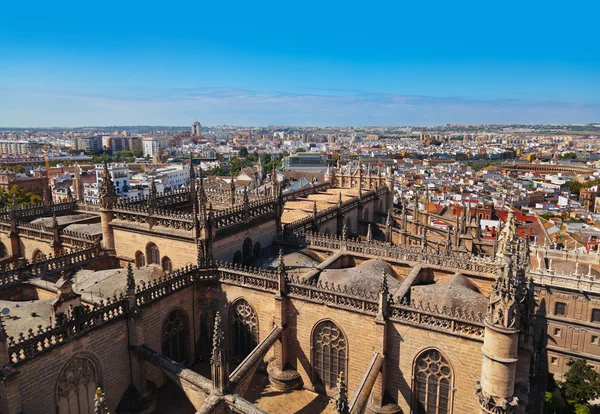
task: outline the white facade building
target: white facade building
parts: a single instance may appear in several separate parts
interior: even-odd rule
[[[152,158],[153,157],[160,152],[161,147],[160,143],[160,139],[153,137],[147,137],[143,139],[143,145],[144,157],[148,157]]]

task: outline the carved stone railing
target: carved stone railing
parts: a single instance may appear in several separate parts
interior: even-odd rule
[[[10,221],[12,214],[15,214],[18,220],[24,220],[41,217],[50,216],[55,213],[56,214],[67,212],[72,212],[76,210],[77,205],[77,201],[59,201],[61,202],[51,203],[47,205],[40,203],[27,204],[19,205],[17,209],[13,212],[12,207],[6,207],[0,210],[0,220],[6,221]]]
[[[217,276],[220,282],[233,285],[244,286],[265,291],[274,292],[278,289],[277,275],[274,271],[245,266],[235,265],[220,262],[222,263],[218,263]]]
[[[123,206],[114,209],[114,218],[120,220],[136,223],[145,224],[149,226],[160,226],[169,228],[180,229],[191,231],[194,225],[193,214],[180,213],[172,210],[158,209],[153,209],[150,213],[146,206],[131,204]]]
[[[39,355],[55,348],[87,332],[106,324],[107,322],[115,320],[125,315],[127,311],[127,300],[122,297],[109,299],[105,304],[102,300],[98,306],[88,307],[83,306],[83,313],[76,318],[72,318],[66,321],[59,326],[43,329],[40,324],[36,329],[30,328],[27,333],[20,333],[18,338],[9,337],[8,346],[8,351],[10,362],[14,365],[18,365]]]
[[[559,274],[549,270],[529,270],[527,274],[532,278],[535,285],[538,286],[561,288],[583,292],[600,293],[600,281],[594,279],[594,276],[589,274],[573,274],[569,275],[563,274]]]
[[[0,287],[16,283],[21,283],[32,277],[42,275],[48,272],[56,272],[62,270],[71,268],[74,266],[80,266],[88,261],[93,260],[105,254],[98,249],[96,245],[87,249],[76,249],[64,254],[56,256],[51,255],[45,256],[40,260],[36,261],[22,260],[18,260],[0,268]]]
[[[376,315],[378,311],[377,293],[367,291],[346,286],[335,285],[320,281],[315,284],[294,276],[290,276],[288,286],[288,296],[292,298],[300,299],[322,304],[326,304],[333,307],[343,308],[370,315]]]
[[[148,283],[142,281],[140,285],[136,286],[136,305],[142,307],[191,285],[195,282],[202,281],[216,280],[213,270],[200,269],[196,266],[188,266],[190,265],[161,277]]]
[[[100,242],[102,235],[91,235],[86,233],[82,233],[65,229],[59,231],[62,244],[65,247],[73,248],[77,247],[82,248],[87,248]],[[54,237],[54,231],[52,227],[44,226],[43,224],[37,223],[19,222],[17,226],[19,235],[26,238],[35,239],[47,242],[52,242]],[[6,230],[6,225],[0,225],[2,230]]]
[[[424,328],[447,332],[474,339],[483,340],[485,315],[457,308],[452,309],[444,307],[440,308],[436,306],[431,307],[429,303],[414,302],[410,305],[406,300],[389,305],[389,311],[390,319],[401,323],[418,326]]]
[[[92,213],[96,213],[100,211],[101,205],[98,203],[94,203],[82,201],[78,201],[77,204],[76,209],[82,211],[90,212]]]
[[[577,262],[584,264],[600,265],[600,254],[596,253],[584,253],[568,250],[553,249],[548,247],[536,246],[530,246],[531,255],[535,255],[542,259],[553,259],[572,262]]]
[[[299,198],[308,196],[308,195],[316,193],[321,191],[325,191],[331,187],[331,183],[327,181],[315,184],[314,184],[295,190],[288,190],[283,192],[282,197],[284,202],[290,201]]]
[[[299,233],[287,240],[302,246],[333,251],[340,250],[358,254],[410,262],[449,267],[467,271],[496,274],[501,270],[502,264],[492,258],[475,256],[467,254],[453,252],[447,253],[442,251],[438,252],[430,248],[425,249],[413,246],[395,246],[372,241],[359,241],[355,239],[344,240],[340,237],[324,235],[305,234]]]
[[[251,219],[265,216],[274,215],[276,211],[276,204],[279,202],[277,198],[271,197],[264,197],[259,201],[253,201],[249,203],[248,210],[243,205],[230,208],[223,210],[216,211],[214,215],[215,223],[217,230],[225,228],[245,221]]]

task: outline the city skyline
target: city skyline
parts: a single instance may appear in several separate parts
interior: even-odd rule
[[[0,73],[0,127],[36,127],[102,125],[186,125],[198,117],[204,125],[437,125],[449,123],[591,123],[600,120],[600,62],[598,56],[589,52],[595,48],[592,18],[599,5],[590,3],[583,14],[574,9],[555,9],[536,2],[497,10],[473,4],[381,5],[377,8],[356,9],[347,4],[305,4],[302,9],[286,9],[278,4],[244,5],[185,5],[190,21],[181,22],[181,8],[158,9],[131,4],[113,8],[109,2],[101,9],[87,10],[77,7],[42,4],[25,7],[15,3],[5,6],[8,19],[0,30]],[[559,23],[576,19],[576,31]]]

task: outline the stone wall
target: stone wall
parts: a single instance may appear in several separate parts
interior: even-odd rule
[[[19,374],[13,379],[8,381],[5,388],[8,392],[15,391],[15,402],[20,401],[21,406],[16,405],[8,406],[5,393],[0,393],[0,413],[12,413],[45,414],[56,411],[57,400],[56,395],[57,382],[62,370],[70,359],[79,355],[88,357],[95,363],[100,382],[103,386],[110,411],[114,413],[123,394],[131,381],[129,353],[127,346],[127,321],[123,318],[91,331],[79,338],[65,344],[22,364],[18,368]]]

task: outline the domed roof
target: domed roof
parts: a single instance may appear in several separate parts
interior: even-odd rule
[[[322,282],[326,282],[355,288],[372,292],[377,292],[380,290],[384,272],[386,274],[390,293],[394,293],[399,288],[402,281],[391,266],[386,261],[376,259],[366,261],[355,267],[340,269],[326,269],[320,274],[319,279]]]
[[[485,313],[487,309],[488,299],[478,291],[476,286],[467,278],[460,274],[455,274],[451,276],[442,278],[432,284],[412,286],[410,296],[412,301],[421,302],[424,304],[429,303],[432,308],[435,304],[438,308],[446,307],[450,309],[458,308],[470,311]]]

